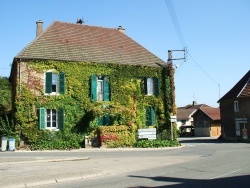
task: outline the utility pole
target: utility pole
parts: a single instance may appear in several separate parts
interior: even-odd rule
[[[167,62],[171,71],[170,72],[170,79],[171,97],[171,115],[170,119],[171,125],[171,140],[172,142],[174,138],[173,131],[173,123],[176,122],[176,117],[175,102],[175,94],[174,77],[174,69],[172,61],[177,60],[182,60],[186,61],[186,48],[182,49],[184,50],[168,50],[168,60]],[[184,54],[183,58],[173,58],[173,52],[183,52]],[[175,64],[175,68],[178,68],[177,64],[176,66]]]
[[[172,62],[174,60],[184,60],[185,63],[186,59],[187,49],[186,47],[182,50],[168,50],[168,62]],[[183,52],[183,57],[181,58],[173,58],[173,52]]]

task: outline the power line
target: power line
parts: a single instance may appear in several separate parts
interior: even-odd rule
[[[175,10],[173,4],[171,0],[165,0],[166,5],[168,9],[169,14],[171,18],[172,23],[174,26],[174,28],[176,32],[177,36],[179,39],[182,46],[186,46],[186,45],[182,32],[181,28],[179,24],[178,19],[176,15]]]
[[[188,53],[191,58],[202,72],[213,82],[216,84],[217,84],[219,91],[219,99],[220,97],[220,85],[217,81],[207,74],[207,73],[198,63],[192,56],[190,53]]]
[[[213,82],[217,84],[219,91],[219,99],[220,97],[220,84],[216,81],[210,76],[207,73],[198,63],[191,55],[188,51],[187,53],[187,46],[184,39],[181,28],[179,24],[178,19],[176,15],[176,13],[173,5],[172,0],[165,0],[165,3],[168,9],[169,14],[171,18],[171,20],[177,35],[182,46],[184,46],[185,51],[191,58],[202,72]],[[180,65],[178,66],[181,66],[185,61]]]

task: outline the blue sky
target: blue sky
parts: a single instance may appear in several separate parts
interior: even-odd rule
[[[23,1],[17,0],[0,0],[0,22],[1,26],[0,33],[0,76],[10,76],[10,65],[17,54],[35,38],[36,30],[36,21],[43,20],[45,30],[54,20],[75,23],[77,18],[82,18],[87,25],[115,28],[120,25],[124,27],[127,35],[163,60],[167,62],[167,50],[179,50],[187,46],[188,52],[187,61],[174,61],[173,63],[180,66],[175,70],[176,100],[177,106],[184,106],[191,103],[194,99],[199,104],[203,103],[214,107],[218,107],[217,100],[221,97],[235,85],[246,73],[249,69],[250,62],[249,58],[250,46],[250,0],[190,0],[186,1],[180,0],[176,0],[172,1],[179,26],[175,27],[169,13],[169,8],[165,0],[69,0],[27,0]],[[173,53],[173,58],[182,58],[182,53]],[[176,29],[183,34],[178,36]],[[181,35],[184,40],[179,40]]]

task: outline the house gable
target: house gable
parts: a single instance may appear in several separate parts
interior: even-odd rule
[[[220,98],[218,102],[220,103],[220,102],[228,100],[233,100],[237,98],[246,97],[250,97],[250,69],[238,82],[234,87],[230,90],[221,98]]]

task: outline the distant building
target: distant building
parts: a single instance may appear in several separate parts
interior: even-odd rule
[[[222,131],[222,137],[225,139],[232,139],[236,140],[240,139],[249,140],[250,128],[250,73],[250,69],[236,84],[233,88],[226,93],[223,97],[219,99],[221,117]]]

